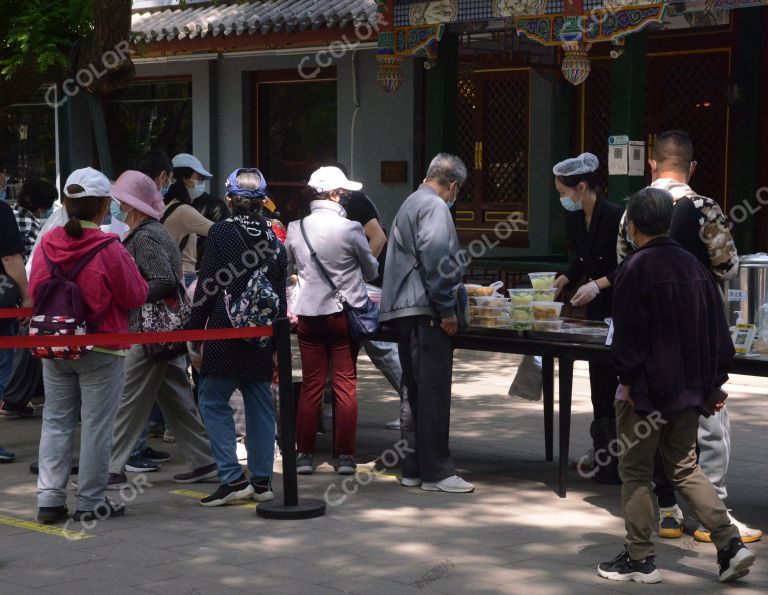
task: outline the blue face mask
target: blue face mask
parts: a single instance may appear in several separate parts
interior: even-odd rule
[[[560,200],[562,205],[567,211],[572,212],[577,212],[583,209],[581,202],[576,202],[570,197],[561,197]]]
[[[121,210],[121,206],[119,202],[115,200],[113,200],[110,206],[110,211],[113,218],[118,220],[124,223],[126,221],[128,214],[127,212]]]
[[[167,194],[170,188],[170,185],[166,186],[164,186],[160,188],[160,192],[161,196],[165,197]]]
[[[2,188],[4,189],[0,190],[0,200],[4,201],[7,200],[7,192],[6,188]]]
[[[194,200],[201,196],[206,190],[205,182],[196,182],[193,188],[187,189],[191,200]]]

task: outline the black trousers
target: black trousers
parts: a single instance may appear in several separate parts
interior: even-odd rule
[[[41,360],[33,356],[28,349],[15,349],[12,374],[5,391],[2,395],[2,399],[13,405],[23,406],[29,403],[32,398],[44,395],[42,364]],[[22,331],[26,336],[26,331]]]
[[[410,417],[406,407],[402,408],[402,435],[406,443],[405,453],[402,460],[402,476],[410,478],[420,478],[426,482],[437,482],[456,474],[449,446],[449,436],[453,355],[451,339],[428,317],[408,317],[394,321],[398,336],[399,355],[403,373],[403,386],[410,408]]]
[[[608,418],[609,419],[615,419],[615,412],[614,405],[618,382],[617,376],[613,371],[611,365],[599,364],[589,362],[589,373],[590,379],[591,399],[593,407],[594,419]]]

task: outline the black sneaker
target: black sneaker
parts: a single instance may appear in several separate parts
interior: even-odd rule
[[[730,582],[738,579],[746,575],[750,572],[750,568],[756,559],[755,555],[745,546],[739,537],[733,537],[728,547],[718,551],[719,579],[720,582]]]
[[[103,520],[121,516],[125,514],[126,508],[123,504],[118,503],[114,501],[109,497],[105,497],[105,501],[97,506],[93,510],[87,511],[76,511],[73,515],[73,520],[80,522],[86,522],[94,520]]]
[[[231,501],[245,499],[251,497],[254,493],[254,488],[242,474],[239,479],[234,482],[225,484],[221,484],[215,492],[209,496],[200,500],[202,506],[210,507],[219,506]]]
[[[274,499],[274,495],[271,484],[271,478],[251,478],[250,482],[254,490],[253,499],[258,502],[266,502]]]
[[[646,583],[647,584],[661,582],[662,578],[660,573],[657,569],[655,563],[655,556],[650,556],[641,561],[636,561],[631,559],[628,552],[624,551],[611,561],[599,564],[598,569],[599,576],[613,581]]]
[[[144,459],[148,460],[154,463],[163,463],[168,461],[171,457],[170,453],[155,450],[148,446],[140,452],[140,457]]]
[[[29,403],[22,405],[18,405],[10,403],[4,400],[0,400],[0,415],[10,418],[30,418],[39,417],[36,408]]]
[[[154,472],[159,471],[160,465],[150,460],[137,456],[131,456],[125,466],[125,471],[133,473],[141,473]]]
[[[217,468],[215,462],[195,469],[189,472],[174,475],[173,480],[176,483],[194,483],[206,481],[217,478]]]
[[[42,507],[38,508],[37,521],[43,524],[53,524],[64,520],[68,518],[68,510],[66,506],[59,506],[55,507]]]

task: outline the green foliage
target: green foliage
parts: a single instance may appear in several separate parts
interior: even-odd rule
[[[33,62],[37,71],[43,74],[57,67],[67,69],[70,65],[70,52],[74,41],[90,34],[93,28],[93,0],[0,0],[0,77],[9,79],[26,63]]]

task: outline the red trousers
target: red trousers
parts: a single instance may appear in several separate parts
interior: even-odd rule
[[[314,453],[320,412],[328,370],[329,360],[331,365],[333,393],[335,400],[335,451],[337,455],[354,455],[357,419],[356,382],[356,359],[359,346],[351,342],[346,314],[342,313],[313,317],[299,316],[297,331],[302,364],[303,381],[299,403],[297,421],[297,450],[301,453]]]

